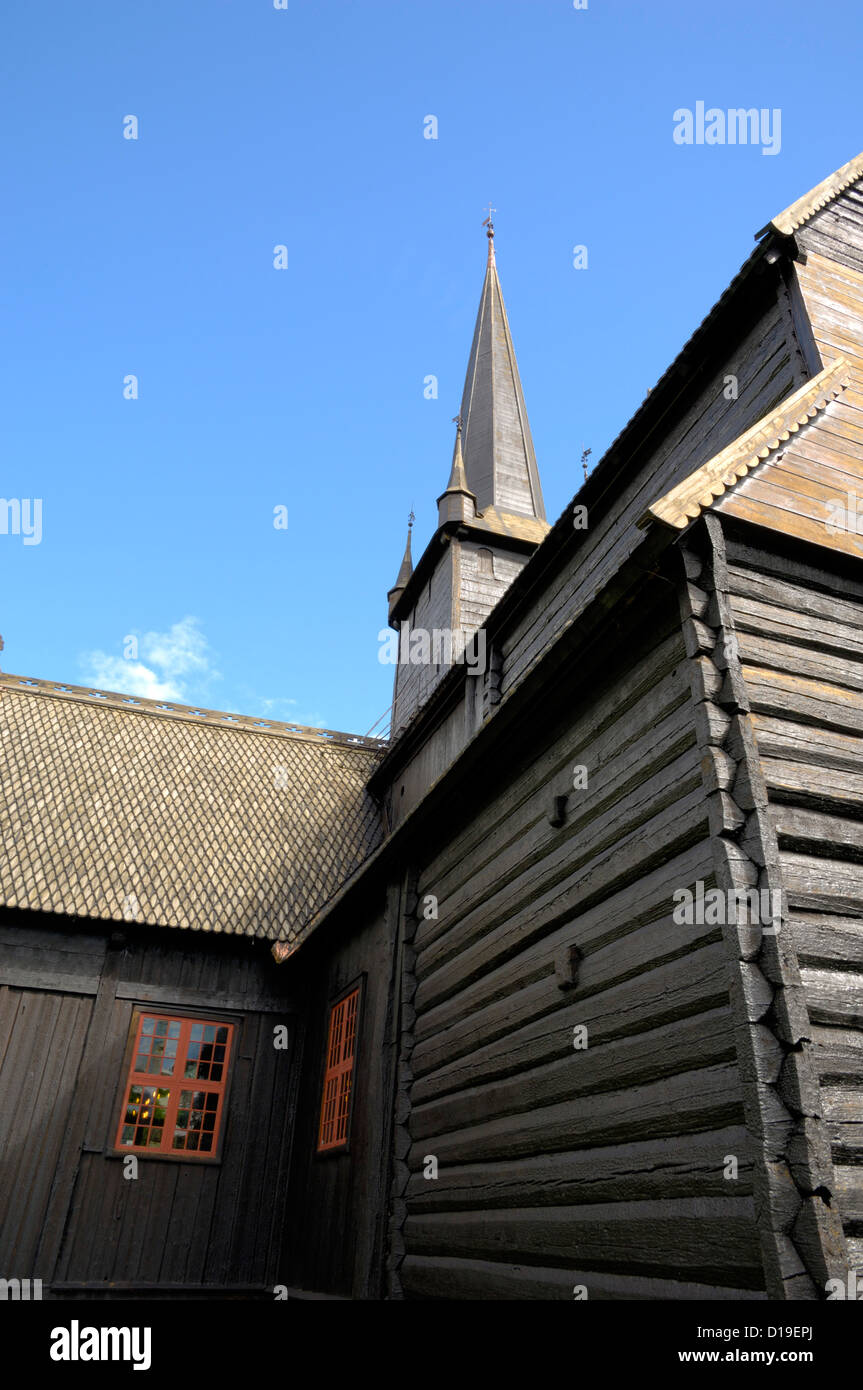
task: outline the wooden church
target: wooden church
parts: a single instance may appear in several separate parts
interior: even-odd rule
[[[863,1261],[863,525],[863,197],[863,157],[859,155],[768,224],[747,261],[554,525],[549,525],[494,254],[493,227],[449,479],[439,499],[439,525],[415,566],[408,548],[388,605],[399,652],[390,738],[373,740],[13,676],[0,676],[2,855],[0,859],[0,1271],[10,1297],[38,1278],[44,1298],[821,1299]],[[447,651],[442,633],[472,637]]]

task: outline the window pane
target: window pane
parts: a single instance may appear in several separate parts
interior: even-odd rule
[[[125,1103],[121,1112],[116,1141],[118,1147],[138,1149],[145,1154],[171,1150],[180,1158],[185,1152],[215,1154],[221,1087],[226,1074],[225,1059],[232,1034],[230,1026],[141,1015],[138,1047],[133,1054]],[[191,1083],[200,1080],[218,1085],[219,1090],[174,1088],[169,1079],[182,1068]],[[166,1130],[168,1111],[176,1103],[177,1108],[173,1131]],[[190,1039],[187,1057],[180,1053],[179,1040],[187,1032]],[[131,1084],[135,1074],[147,1074],[151,1084]]]

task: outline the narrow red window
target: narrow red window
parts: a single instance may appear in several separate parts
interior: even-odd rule
[[[217,1148],[234,1025],[212,1020],[182,1018],[142,1012],[136,1026],[130,1070],[126,1085],[115,1145],[117,1150],[188,1158],[212,1158]]]
[[[319,1132],[318,1151],[333,1149],[347,1144],[352,1082],[357,1032],[359,997],[359,989],[355,989],[336,1004],[331,1010]]]

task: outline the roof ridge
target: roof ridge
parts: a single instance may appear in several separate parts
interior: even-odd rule
[[[389,745],[386,740],[258,717],[207,709],[197,705],[186,705],[74,685],[64,682],[52,682],[1,672],[0,677],[0,691],[4,690],[89,704],[172,719],[178,721],[273,735],[334,746],[357,747],[370,751],[384,750]]]
[[[828,366],[783,401],[779,406],[746,430],[722,450],[690,473],[687,477],[650,505],[637,523],[643,529],[656,520],[678,529],[684,529],[717,499],[787,442],[789,438],[818,414],[851,383],[850,363],[840,355]]]
[[[773,218],[756,235],[756,240],[772,228],[784,235],[791,235],[813,216],[851,185],[863,176],[863,151],[823,180]]]

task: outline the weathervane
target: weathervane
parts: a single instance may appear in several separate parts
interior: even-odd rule
[[[452,418],[454,424],[455,422],[457,426],[457,433],[461,435],[462,429],[462,418],[460,414]]]
[[[588,478],[588,470],[587,459],[592,454],[592,450],[590,448],[582,450],[581,460],[584,471],[585,483]]]
[[[488,215],[482,225],[488,227],[487,235],[491,240],[494,236],[494,227],[492,219],[493,215],[497,210],[489,202],[488,209]]]

